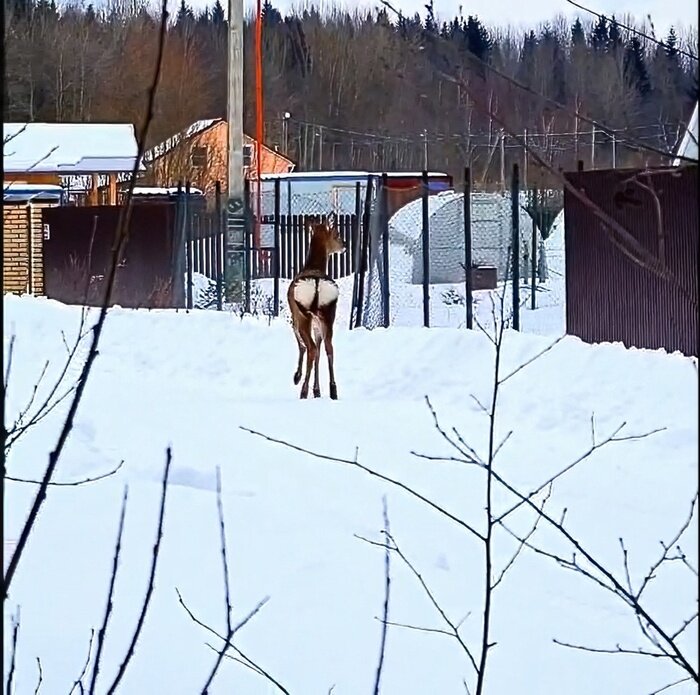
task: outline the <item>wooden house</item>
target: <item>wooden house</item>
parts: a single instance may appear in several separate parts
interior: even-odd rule
[[[198,121],[179,133],[149,150],[143,158],[148,168],[147,178],[152,185],[164,187],[176,186],[178,182],[188,181],[194,186],[209,194],[213,192],[217,181],[221,182],[222,188],[226,188],[228,177],[228,126],[226,120],[219,118]],[[264,174],[287,173],[294,169],[294,163],[280,153],[261,144],[261,165],[258,167],[255,143],[254,139],[244,135],[244,177],[249,178],[256,178],[259,170]]]

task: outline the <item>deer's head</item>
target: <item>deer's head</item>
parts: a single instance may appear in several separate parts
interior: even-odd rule
[[[330,214],[327,219],[327,222],[311,223],[310,228],[312,239],[317,240],[320,242],[328,255],[345,252],[345,245],[337,228],[335,214]]]

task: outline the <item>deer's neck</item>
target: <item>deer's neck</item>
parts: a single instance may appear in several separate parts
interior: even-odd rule
[[[327,270],[328,254],[324,246],[315,239],[312,239],[306,261],[303,270],[306,271],[313,271],[325,274]]]

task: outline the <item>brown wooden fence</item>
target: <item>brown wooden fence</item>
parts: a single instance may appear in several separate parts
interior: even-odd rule
[[[601,170],[566,174],[567,179],[593,202],[623,226],[637,241],[658,258],[663,258],[674,283],[663,279],[633,261],[611,240],[611,236],[591,209],[567,191],[565,197],[566,311],[567,332],[589,342],[621,342],[627,346],[682,352],[687,355],[698,355],[698,167],[685,166],[674,169],[626,170]]]
[[[274,262],[275,252],[279,253],[280,267],[280,278],[291,279],[302,269],[308,253],[310,242],[309,223],[313,221],[326,220],[326,216],[306,215],[279,215],[279,250],[275,249],[275,243],[258,248],[249,248],[249,260],[252,279],[274,277]],[[330,257],[328,267],[330,276],[336,279],[350,275],[354,269],[357,228],[355,215],[339,215],[336,219],[336,225],[347,250],[342,254],[335,254]],[[262,224],[268,227],[269,232],[268,236],[274,237],[275,216],[263,217]]]
[[[112,247],[121,208],[116,206],[95,206],[91,207],[57,207],[44,209],[45,238],[43,248],[45,290],[48,297],[67,303],[85,303],[93,305],[101,303],[104,295],[104,283],[112,257]],[[143,205],[135,204],[132,209],[128,240],[118,267],[111,303],[127,307],[173,307],[173,273],[174,261],[173,234],[177,208],[173,201]]]

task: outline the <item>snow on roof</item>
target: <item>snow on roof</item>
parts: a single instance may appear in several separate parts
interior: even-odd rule
[[[213,119],[204,119],[196,121],[185,129],[175,134],[167,139],[163,142],[156,145],[147,151],[144,155],[144,161],[149,162],[157,158],[162,156],[177,146],[181,140],[189,138],[224,120],[223,118],[215,118]]]
[[[698,102],[696,102],[691,118],[676,153],[678,155],[689,158],[698,159],[699,154],[698,147],[698,137],[699,133],[698,122]],[[675,167],[681,164],[681,160],[676,158],[673,163]]]
[[[63,174],[124,172],[132,170],[138,150],[133,124],[78,123],[4,123],[3,167],[6,172],[22,173],[31,172],[46,172]]]
[[[390,178],[421,178],[422,172],[378,172],[343,170],[338,171],[334,170],[328,170],[326,171],[316,171],[262,174],[261,180],[288,179],[340,179],[363,179],[369,176],[381,176],[385,173]],[[448,175],[442,172],[429,172],[429,177],[447,177]]]
[[[178,187],[136,186],[133,191],[133,195],[138,196],[155,196],[176,195],[179,191]],[[205,195],[201,189],[194,187],[190,187],[190,195]],[[185,188],[180,191],[185,194]]]

